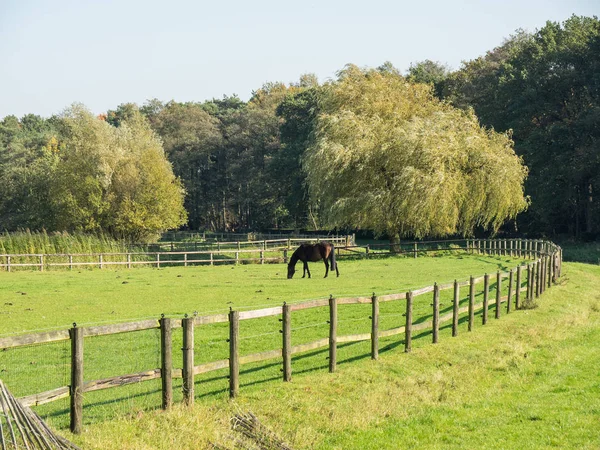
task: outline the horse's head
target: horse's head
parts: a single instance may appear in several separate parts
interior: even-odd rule
[[[291,280],[295,272],[295,266],[291,264],[288,264],[288,269],[287,278]]]

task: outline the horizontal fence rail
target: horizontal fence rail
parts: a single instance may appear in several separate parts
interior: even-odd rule
[[[534,258],[531,262],[520,265],[506,272],[474,277],[445,284],[435,284],[401,293],[355,297],[326,298],[247,311],[231,311],[227,314],[186,317],[182,319],[164,318],[101,326],[79,327],[75,324],[72,329],[0,338],[0,351],[21,346],[71,340],[71,384],[18,399],[25,406],[40,405],[70,396],[71,431],[81,431],[84,393],[156,379],[162,379],[162,408],[169,408],[173,401],[173,379],[182,378],[184,401],[189,404],[193,402],[194,375],[225,369],[229,370],[229,392],[231,397],[238,395],[240,370],[241,365],[281,358],[284,382],[292,379],[292,355],[329,347],[329,372],[336,371],[337,346],[342,343],[371,341],[371,358],[378,359],[379,339],[399,335],[403,335],[405,352],[410,352],[413,332],[431,329],[433,343],[438,343],[440,324],[452,322],[452,336],[456,336],[459,315],[468,313],[468,330],[473,331],[475,311],[482,310],[483,326],[488,319],[487,312],[491,300],[488,295],[490,280],[496,282],[495,318],[500,319],[501,304],[506,304],[506,314],[521,307],[524,300],[536,299],[562,275],[562,249],[555,244],[545,241],[509,240],[465,240],[463,251],[480,254],[502,254]],[[86,381],[83,372],[85,339],[96,336],[135,332],[150,329],[160,329],[161,367],[149,367],[145,371]],[[240,322],[267,317],[280,317],[282,344],[280,348],[249,354],[239,355]],[[229,323],[229,358],[194,365],[194,328],[217,323]],[[294,312],[315,308],[329,308],[329,336],[304,343],[294,343],[291,322]],[[342,335],[337,334],[338,310],[346,305],[371,304],[371,332]],[[403,322],[392,328],[379,329],[379,304],[392,301],[404,302]],[[173,367],[172,330],[183,327],[183,367]],[[432,296],[431,315],[415,318],[412,313],[415,300],[421,296]],[[440,291],[453,290],[452,311],[440,316]],[[460,289],[468,287],[468,305],[459,306]],[[475,304],[475,286],[483,284],[483,300]],[[507,282],[508,293],[502,297],[500,286]]]
[[[131,268],[141,266],[155,267],[209,265],[259,263],[288,263],[290,250],[298,244],[308,242],[317,242],[323,238],[289,238],[269,240],[225,243],[217,243],[216,249],[208,250],[165,251],[62,254],[0,254],[0,270],[10,271],[20,268],[27,268],[42,271],[54,268],[60,268],[72,270],[78,268],[95,268],[102,269],[113,266]],[[413,241],[394,244],[387,243],[358,246],[354,244],[354,235],[338,237],[330,237],[326,240],[336,245],[336,256],[340,258],[356,257],[367,258],[393,254],[414,257],[442,251],[465,251],[474,254],[520,257],[533,259],[540,256],[545,241],[518,239],[498,239],[492,240],[466,239],[447,241]],[[251,244],[254,248],[243,248]]]

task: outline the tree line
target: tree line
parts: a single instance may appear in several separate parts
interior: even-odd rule
[[[598,144],[600,117],[600,22],[595,18],[573,16],[562,24],[551,22],[533,33],[519,31],[500,46],[450,72],[443,64],[426,60],[412,65],[405,75],[388,63],[374,69],[346,66],[334,80],[320,84],[314,75],[303,75],[296,84],[266,83],[246,103],[234,95],[203,102],[164,102],[154,99],[140,105],[125,103],[97,117],[78,104],[51,118],[5,116],[0,125],[0,227],[8,230],[23,229],[102,231],[131,240],[145,240],[164,229],[180,227],[225,231],[279,228],[368,228],[394,239],[494,230],[503,225],[509,230],[594,237],[600,230],[600,210],[592,196],[600,181],[600,155]]]

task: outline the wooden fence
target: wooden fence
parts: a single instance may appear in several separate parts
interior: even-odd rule
[[[240,241],[223,243],[217,242],[212,250],[201,250],[179,251],[92,253],[66,254],[0,254],[0,268],[9,272],[16,268],[32,268],[41,271],[53,268],[67,268],[71,270],[78,267],[96,267],[100,269],[112,266],[125,266],[129,268],[140,265],[153,266],[158,268],[166,266],[211,265],[227,263],[237,264],[250,262],[262,264],[266,263],[283,262],[287,263],[287,253],[293,246],[311,240],[296,238],[255,241]],[[350,248],[354,246],[352,234],[340,237],[330,237],[327,241],[346,248]],[[244,248],[252,245],[255,248]],[[319,241],[319,237],[312,240]]]
[[[42,271],[53,268],[67,268],[71,270],[80,267],[95,267],[102,269],[112,266],[125,266],[129,268],[136,266],[153,266],[158,268],[169,266],[207,265],[253,263],[288,263],[288,250],[294,245],[308,241],[305,239],[290,238],[258,241],[240,241],[217,244],[213,250],[195,251],[139,252],[109,253],[62,254],[0,254],[0,270],[11,271],[15,268],[30,268]],[[471,253],[525,257],[539,253],[538,248],[544,242],[539,240],[507,239],[484,240],[480,239],[467,239],[435,241],[412,241],[394,245],[386,243],[357,246],[354,241],[354,234],[340,237],[332,237],[327,240],[336,244],[337,257],[359,256],[367,258],[384,254],[394,253],[416,258],[421,254],[426,254],[430,252],[467,250]],[[254,249],[243,249],[249,245],[254,245]]]
[[[190,405],[194,400],[194,376],[221,369],[229,368],[229,395],[234,398],[239,392],[240,365],[281,358],[283,367],[283,381],[290,381],[292,377],[292,355],[326,347],[329,349],[329,372],[335,372],[337,363],[337,346],[342,343],[371,341],[371,359],[378,359],[380,338],[404,335],[404,352],[410,352],[413,332],[432,329],[432,343],[438,343],[440,324],[452,321],[452,337],[458,334],[459,315],[467,313],[469,331],[473,331],[475,311],[482,308],[482,324],[486,325],[488,318],[490,275],[485,275],[441,285],[436,284],[405,292],[378,296],[352,297],[321,299],[295,304],[288,304],[250,311],[231,310],[228,314],[186,317],[182,319],[164,318],[104,326],[74,327],[70,329],[10,337],[0,338],[0,350],[22,346],[71,340],[71,385],[19,398],[20,402],[27,406],[44,404],[62,398],[70,397],[70,428],[75,433],[80,433],[82,425],[84,393],[160,378],[162,382],[162,408],[169,408],[173,402],[173,378],[183,378],[183,400]],[[562,275],[562,249],[551,242],[516,240],[519,244],[509,244],[505,241],[468,240],[462,251],[496,254],[500,253],[529,258],[533,261],[510,270],[496,273],[495,319],[500,318],[502,303],[506,303],[506,312],[510,313],[513,308],[520,309],[524,295],[526,300],[537,298]],[[88,381],[84,378],[84,342],[87,337],[124,333],[160,328],[160,344],[161,366],[141,372]],[[281,347],[273,350],[244,355],[239,353],[240,321],[280,315],[282,339]],[[229,358],[194,366],[194,330],[204,325],[229,322]],[[293,345],[291,323],[293,312],[313,308],[329,308],[329,336],[311,342]],[[371,304],[371,332],[341,336],[337,334],[338,308],[355,304]],[[405,322],[396,328],[379,330],[379,304],[393,301],[405,301]],[[416,297],[432,295],[431,319],[421,321],[413,319],[413,303]],[[173,368],[172,330],[183,327],[183,363],[181,368]],[[452,312],[440,316],[440,293],[444,290],[453,290]],[[460,288],[469,288],[468,306],[459,307]],[[475,288],[483,282],[483,301],[475,304]],[[500,285],[508,279],[508,296],[501,296]]]

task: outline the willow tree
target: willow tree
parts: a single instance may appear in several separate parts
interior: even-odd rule
[[[380,234],[387,234],[392,242],[398,242],[401,236],[442,236],[458,233],[469,235],[479,226],[495,231],[508,219],[513,218],[528,205],[522,188],[528,171],[514,151],[510,136],[482,128],[472,111],[461,111],[435,99],[428,85],[410,83],[394,71],[360,69],[354,66],[347,66],[339,75],[338,79],[325,85],[319,99],[319,114],[316,120],[313,141],[305,154],[304,165],[312,198],[319,203],[323,216],[331,226],[347,226],[371,229]]]

